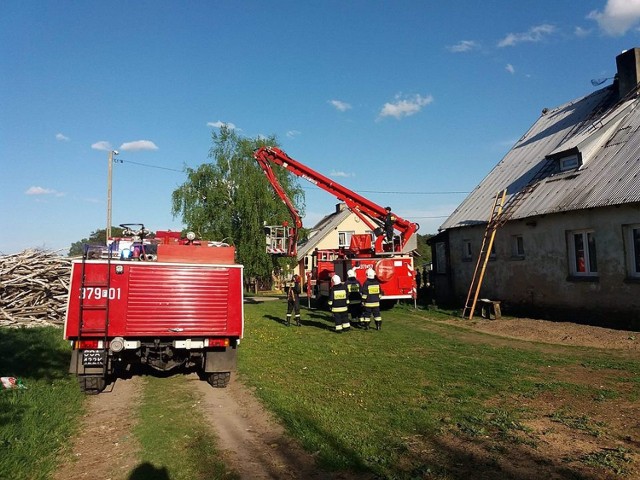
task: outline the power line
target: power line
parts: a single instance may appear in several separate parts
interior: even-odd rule
[[[363,190],[353,191],[356,193],[367,193],[384,194],[407,195],[437,195],[460,194],[468,194],[472,192],[466,191],[450,191],[428,192],[404,191],[385,191]],[[304,190],[317,190],[317,187],[300,187]]]
[[[407,192],[393,191],[379,191],[359,190],[359,192],[366,193],[390,194],[399,194],[422,195],[433,195],[456,194],[468,194],[472,192],[466,191],[451,191],[429,192],[419,192],[411,191]]]
[[[469,194],[469,191],[448,191],[428,192],[406,191],[386,191],[364,190],[360,190],[355,193],[395,194],[396,195],[438,195],[461,194]],[[126,163],[148,168],[152,168],[176,172],[180,173],[184,173],[184,170],[180,170],[172,168],[135,162],[130,160],[114,159],[114,163]],[[300,187],[305,190],[316,190],[318,187]],[[424,218],[444,218],[442,217],[421,217]]]
[[[164,170],[182,173],[184,173],[184,171],[183,170],[179,170],[172,168],[153,165],[141,163],[128,160],[118,159],[114,159],[114,163],[126,163],[144,167]]]

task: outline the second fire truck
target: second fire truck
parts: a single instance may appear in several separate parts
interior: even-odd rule
[[[384,293],[382,297],[383,302],[389,303],[402,299],[416,299],[416,290],[412,252],[417,248],[416,232],[419,228],[418,224],[403,219],[389,210],[371,201],[297,161],[277,147],[261,147],[254,152],[254,156],[274,190],[287,207],[294,225],[265,226],[267,238],[267,253],[297,258],[298,231],[302,226],[302,221],[297,210],[285,192],[271,166],[277,165],[323,189],[345,204],[370,230],[371,234],[353,234],[348,248],[317,249],[313,252],[311,265],[306,264],[304,258],[299,260],[299,271],[306,284],[307,295],[321,303],[329,296],[331,278],[335,273],[345,280],[347,271],[352,268],[361,284],[366,278],[366,270],[372,268],[380,281]]]

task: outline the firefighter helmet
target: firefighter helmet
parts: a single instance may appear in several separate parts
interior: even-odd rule
[[[366,273],[367,278],[370,279],[374,279],[375,277],[375,271],[373,269],[369,268]]]
[[[353,269],[349,269],[347,272],[347,276],[350,278],[355,278],[356,276],[355,271]]]
[[[341,280],[339,276],[338,275],[334,275],[332,278],[332,284],[335,285],[339,285],[341,282]]]

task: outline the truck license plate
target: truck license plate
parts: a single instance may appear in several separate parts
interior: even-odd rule
[[[103,366],[104,358],[104,350],[83,350],[83,366]]]

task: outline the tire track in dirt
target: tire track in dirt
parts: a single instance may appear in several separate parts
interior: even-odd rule
[[[108,386],[103,393],[88,398],[85,412],[76,437],[72,440],[71,457],[64,459],[53,476],[54,480],[100,479],[111,480],[126,479],[138,463],[139,444],[132,432],[136,422],[134,415],[141,400],[144,380],[141,376],[126,380],[118,380],[113,384]]]
[[[244,386],[237,378],[233,378],[228,387],[223,389],[213,388],[205,382],[201,382],[195,376],[189,380],[202,394],[201,406],[205,416],[212,427],[218,439],[218,448],[229,468],[233,469],[242,479],[251,480],[280,479],[310,479],[315,480],[344,479],[364,479],[372,477],[346,473],[330,473],[318,471],[314,456],[306,451],[293,439],[287,436],[285,430],[262,405],[248,387]]]

